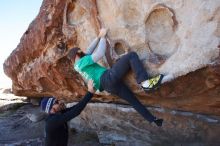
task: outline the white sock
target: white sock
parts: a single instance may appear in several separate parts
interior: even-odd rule
[[[146,81],[141,82],[142,87],[146,87],[145,88],[149,87],[150,83],[149,84],[149,80],[144,80]]]
[[[169,75],[165,75],[162,80],[161,83],[169,82],[174,79],[174,78],[173,74],[167,74]]]

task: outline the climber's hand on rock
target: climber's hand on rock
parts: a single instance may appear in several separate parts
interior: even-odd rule
[[[105,37],[107,33],[108,30],[104,28],[103,27],[100,31],[99,35],[97,36],[100,37]]]

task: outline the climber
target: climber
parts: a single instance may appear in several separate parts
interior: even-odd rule
[[[123,83],[122,79],[125,75],[130,69],[135,73],[137,82],[146,92],[157,89],[161,83],[165,81],[167,77],[162,75],[159,75],[153,78],[149,79],[148,75],[143,66],[138,56],[135,52],[130,52],[123,56],[114,64],[112,68],[108,69],[99,65],[97,62],[105,55],[106,47],[106,39],[105,37],[107,33],[107,29],[101,29],[99,34],[88,47],[85,54],[78,48],[73,48],[68,52],[67,57],[74,65],[74,69],[82,75],[85,80],[93,80],[95,89],[100,91],[105,90],[108,92],[118,96],[127,101],[147,120],[151,123],[154,122],[158,126],[162,126],[163,119],[159,119],[152,115],[139,101],[134,95],[130,89]]]
[[[86,105],[91,99],[93,95],[94,91],[93,86],[93,82],[90,80],[88,83],[88,91],[87,93],[81,101],[75,105],[69,108],[66,108],[64,103],[60,100],[57,100],[53,97],[49,97],[51,98],[46,97],[41,100],[41,107],[43,111],[49,114],[47,118],[46,117],[45,132],[46,136],[45,141],[45,145],[48,146],[67,146],[68,140],[68,129],[67,122],[72,119],[79,115]]]

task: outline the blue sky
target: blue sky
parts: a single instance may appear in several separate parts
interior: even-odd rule
[[[1,0],[0,5],[0,19],[1,17],[0,26],[0,45],[1,49],[0,62],[0,87],[8,86],[12,83],[10,83],[10,79],[4,74],[3,69],[3,64],[5,60],[16,47],[20,41],[20,39],[25,31],[26,31],[29,25],[39,12],[40,8],[41,5],[43,0]]]

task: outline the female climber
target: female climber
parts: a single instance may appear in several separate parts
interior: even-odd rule
[[[137,83],[141,85],[141,86],[146,92],[158,88],[160,84],[166,80],[166,77],[161,74],[153,78],[149,78],[148,74],[145,70],[138,56],[135,52],[130,52],[120,58],[112,67],[113,68],[108,69],[98,64],[97,62],[104,57],[106,49],[106,38],[105,38],[107,31],[106,29],[101,29],[99,35],[92,42],[87,49],[84,54],[79,48],[73,48],[68,52],[67,57],[71,60],[74,65],[74,69],[86,80],[93,80],[95,89],[101,91],[105,90],[110,93],[119,97],[125,100],[131,104],[137,112],[138,112],[147,120],[151,123],[154,122],[158,126],[162,126],[163,119],[159,119],[152,115],[142,103],[137,99],[133,93],[128,87],[122,80],[126,73],[131,69],[135,74]]]

